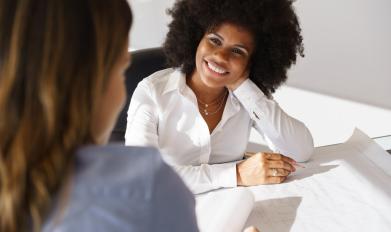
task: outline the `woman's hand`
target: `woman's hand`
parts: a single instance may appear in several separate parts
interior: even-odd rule
[[[296,171],[294,164],[297,162],[292,159],[283,155],[276,153],[259,152],[253,155],[249,158],[241,162],[236,165],[237,175],[237,185],[248,186],[258,185],[263,184],[277,184],[283,182],[290,173]]]

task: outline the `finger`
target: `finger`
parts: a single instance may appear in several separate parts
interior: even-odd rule
[[[282,177],[288,176],[291,172],[288,171],[284,169],[272,168],[271,168],[267,170],[267,176],[273,177],[276,176],[284,176]]]
[[[284,169],[290,172],[294,171],[296,169],[289,163],[281,160],[279,161],[268,161],[267,164],[268,168],[271,168]]]
[[[282,161],[283,161],[290,164],[292,166],[293,170],[293,172],[296,171],[296,167],[294,166],[296,163],[297,162],[289,157],[285,157],[287,156],[282,155]]]
[[[266,179],[266,183],[269,184],[278,184],[283,182],[286,178],[287,177],[281,177],[278,176],[274,177],[267,177]]]
[[[282,155],[278,153],[263,153],[265,154],[265,158],[271,160],[280,160],[282,159]]]
[[[293,159],[287,156],[283,155],[279,153],[265,153],[265,158],[271,160],[282,160],[286,162],[291,163],[292,165],[296,163],[297,162]]]
[[[284,155],[283,154],[281,160],[282,158],[282,160],[291,164],[293,165],[297,162],[295,160],[291,158]]]

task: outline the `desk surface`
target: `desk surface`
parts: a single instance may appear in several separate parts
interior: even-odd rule
[[[264,231],[290,232],[335,231],[390,231],[391,225],[391,188],[389,184],[391,180],[391,156],[386,157],[384,152],[369,139],[358,133],[358,135],[353,137],[344,143],[331,146],[317,147],[312,159],[305,164],[306,168],[299,170],[282,184],[250,187],[254,194],[256,202],[252,212],[245,225],[256,225]],[[373,139],[384,149],[389,150],[391,146],[391,135]]]
[[[383,150],[391,150],[391,136],[385,136],[371,139],[360,131],[356,131],[346,143],[317,147],[312,158],[304,164],[305,168],[299,169],[284,182],[277,185],[264,185],[248,187],[246,189],[251,191],[254,197],[254,203],[244,227],[254,225],[263,231],[286,232],[300,232],[359,231],[374,231],[389,232],[391,227],[391,171],[391,156]],[[236,191],[232,189],[221,189],[202,194],[197,196],[197,215],[203,215],[205,209],[209,216],[206,221],[219,221],[218,216],[222,208],[221,204],[216,204],[217,200],[223,201],[225,205],[229,205],[224,197],[223,191]],[[232,219],[237,219],[240,206],[232,204],[234,212],[230,222],[232,224]],[[207,229],[201,231],[219,231],[200,226]],[[225,223],[216,223],[221,226]],[[208,206],[203,209],[203,204]]]

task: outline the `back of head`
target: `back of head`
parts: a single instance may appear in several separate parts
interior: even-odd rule
[[[50,200],[62,184],[62,179],[71,165],[74,150],[81,145],[94,142],[90,130],[91,115],[96,107],[96,101],[102,93],[110,71],[126,45],[128,33],[132,20],[131,10],[125,0],[0,0],[0,179],[0,231],[38,230],[51,203]]]

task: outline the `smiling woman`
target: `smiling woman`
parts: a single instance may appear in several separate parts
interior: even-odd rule
[[[189,83],[200,80],[199,85],[205,84],[207,87],[216,89],[215,93],[218,94],[219,90],[224,90],[226,85],[230,89],[234,89],[243,81],[247,78],[249,66],[250,58],[254,50],[254,43],[252,33],[245,29],[230,23],[224,23],[206,33],[199,43],[196,54],[196,72],[193,73],[193,77],[188,79]],[[209,95],[197,96],[201,99],[207,97],[214,97]],[[210,99],[202,99],[206,102],[210,102]]]
[[[305,161],[311,156],[313,148],[312,136],[304,124],[286,114],[272,98],[273,91],[285,81],[288,68],[296,61],[296,54],[302,54],[303,50],[299,24],[290,0],[250,0],[246,1],[228,0],[179,0],[169,12],[173,18],[164,45],[164,49],[169,63],[173,68],[162,70],[144,79],[135,90],[128,111],[128,124],[125,139],[127,145],[146,145],[158,147],[165,160],[174,167],[193,191],[199,193],[222,187],[246,186],[264,184],[281,183],[295,168],[296,161]],[[265,137],[274,153],[261,152],[242,162],[236,162],[243,159],[252,126]]]

